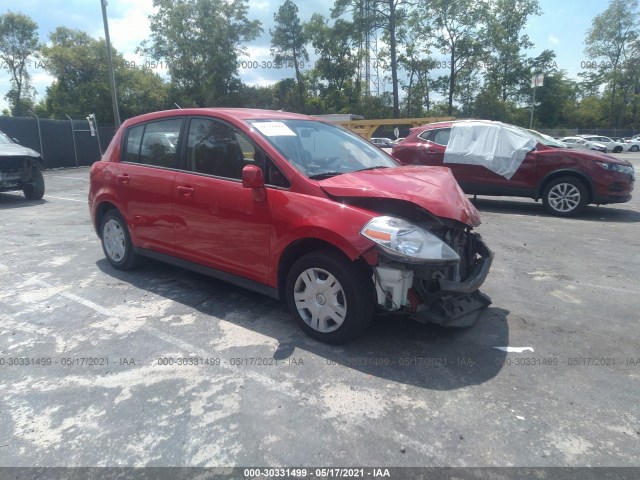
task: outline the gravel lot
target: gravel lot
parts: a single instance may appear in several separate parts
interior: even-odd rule
[[[311,341],[296,326],[282,303],[199,275],[148,260],[135,272],[117,272],[107,264],[88,217],[88,169],[46,171],[47,192],[43,201],[26,201],[20,194],[0,194],[0,466],[640,466],[640,346],[638,339],[640,288],[640,190],[628,204],[588,208],[580,218],[562,219],[545,215],[540,204],[524,199],[478,198],[483,224],[478,229],[497,256],[483,290],[494,302],[475,328],[451,331],[395,318],[379,318],[364,338],[348,346],[332,347]],[[640,174],[640,153],[620,155],[631,160]],[[506,353],[497,347],[523,348],[522,353]]]

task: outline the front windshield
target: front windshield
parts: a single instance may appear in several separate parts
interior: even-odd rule
[[[526,131],[538,142],[544,145],[557,148],[566,148],[566,145],[558,141],[547,135],[541,133],[534,130],[527,129]]]
[[[394,160],[374,146],[360,137],[337,126],[312,120],[255,120],[249,122],[255,130],[280,152],[293,166],[310,178],[320,179],[360,170],[399,166]]]
[[[0,132],[0,144],[11,144],[15,143],[7,135],[2,132]]]

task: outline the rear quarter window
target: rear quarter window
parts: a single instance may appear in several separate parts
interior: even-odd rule
[[[124,157],[124,161],[134,163],[138,163],[138,160],[140,151],[140,147],[144,130],[144,125],[138,125],[129,129],[127,135],[126,149]]]

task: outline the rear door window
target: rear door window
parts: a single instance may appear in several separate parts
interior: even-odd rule
[[[142,125],[135,126],[130,128],[127,134],[126,150],[124,156],[124,161],[134,163],[167,168],[177,168],[178,158],[178,142],[183,120],[180,118],[153,122]]]
[[[445,146],[448,144],[451,130],[450,128],[446,128],[444,129],[440,129],[436,130],[433,136],[433,142],[439,145]]]
[[[442,146],[446,146],[449,140],[451,129],[449,128],[440,128],[442,129],[428,130],[422,132],[419,136],[419,138]]]

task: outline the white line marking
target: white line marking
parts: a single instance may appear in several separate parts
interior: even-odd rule
[[[533,347],[514,347],[508,346],[506,347],[494,347],[492,348],[496,349],[509,353],[523,353],[526,351],[534,352],[534,351]]]
[[[87,200],[69,199],[71,198],[58,197],[56,196],[46,195],[46,198],[50,198],[63,200],[77,202],[83,203],[87,202]]]
[[[83,181],[88,180],[88,178],[84,178],[74,177],[64,176],[52,175],[52,177],[56,178],[60,178],[77,180],[81,180]]]
[[[277,381],[265,375],[245,369],[241,374],[246,378],[250,378],[265,387],[280,394],[302,401],[303,400],[310,405],[316,404],[313,398],[309,398],[309,394],[304,394],[289,382]],[[141,326],[141,329],[158,338],[189,353],[198,355],[205,358],[211,355],[211,351],[198,347],[168,333],[145,324]],[[118,317],[108,309],[94,302],[74,294],[66,292],[60,292],[59,294],[86,307],[110,318]],[[426,455],[431,455],[432,453],[427,446],[403,433],[390,428],[389,434],[409,446]],[[27,282],[49,288],[54,287],[47,282],[34,276],[28,278]],[[220,367],[238,373],[237,369],[231,366],[221,364]]]
[[[207,357],[211,356],[211,351],[193,345],[175,336],[148,325],[142,325],[140,328],[170,345],[177,347],[191,354],[195,354],[201,357]],[[280,382],[276,381],[269,377],[258,373],[247,370],[243,372],[243,375],[254,380],[266,387],[277,391],[282,394],[298,399],[305,397],[300,391]],[[119,318],[110,310],[101,306],[94,302],[74,294],[66,292],[59,292],[58,294],[68,299],[76,302],[96,312],[109,318]],[[53,288],[53,286],[47,282],[36,277],[31,277],[27,279],[27,284],[36,284],[45,288]],[[233,371],[237,371],[233,366],[221,365],[220,367]]]

